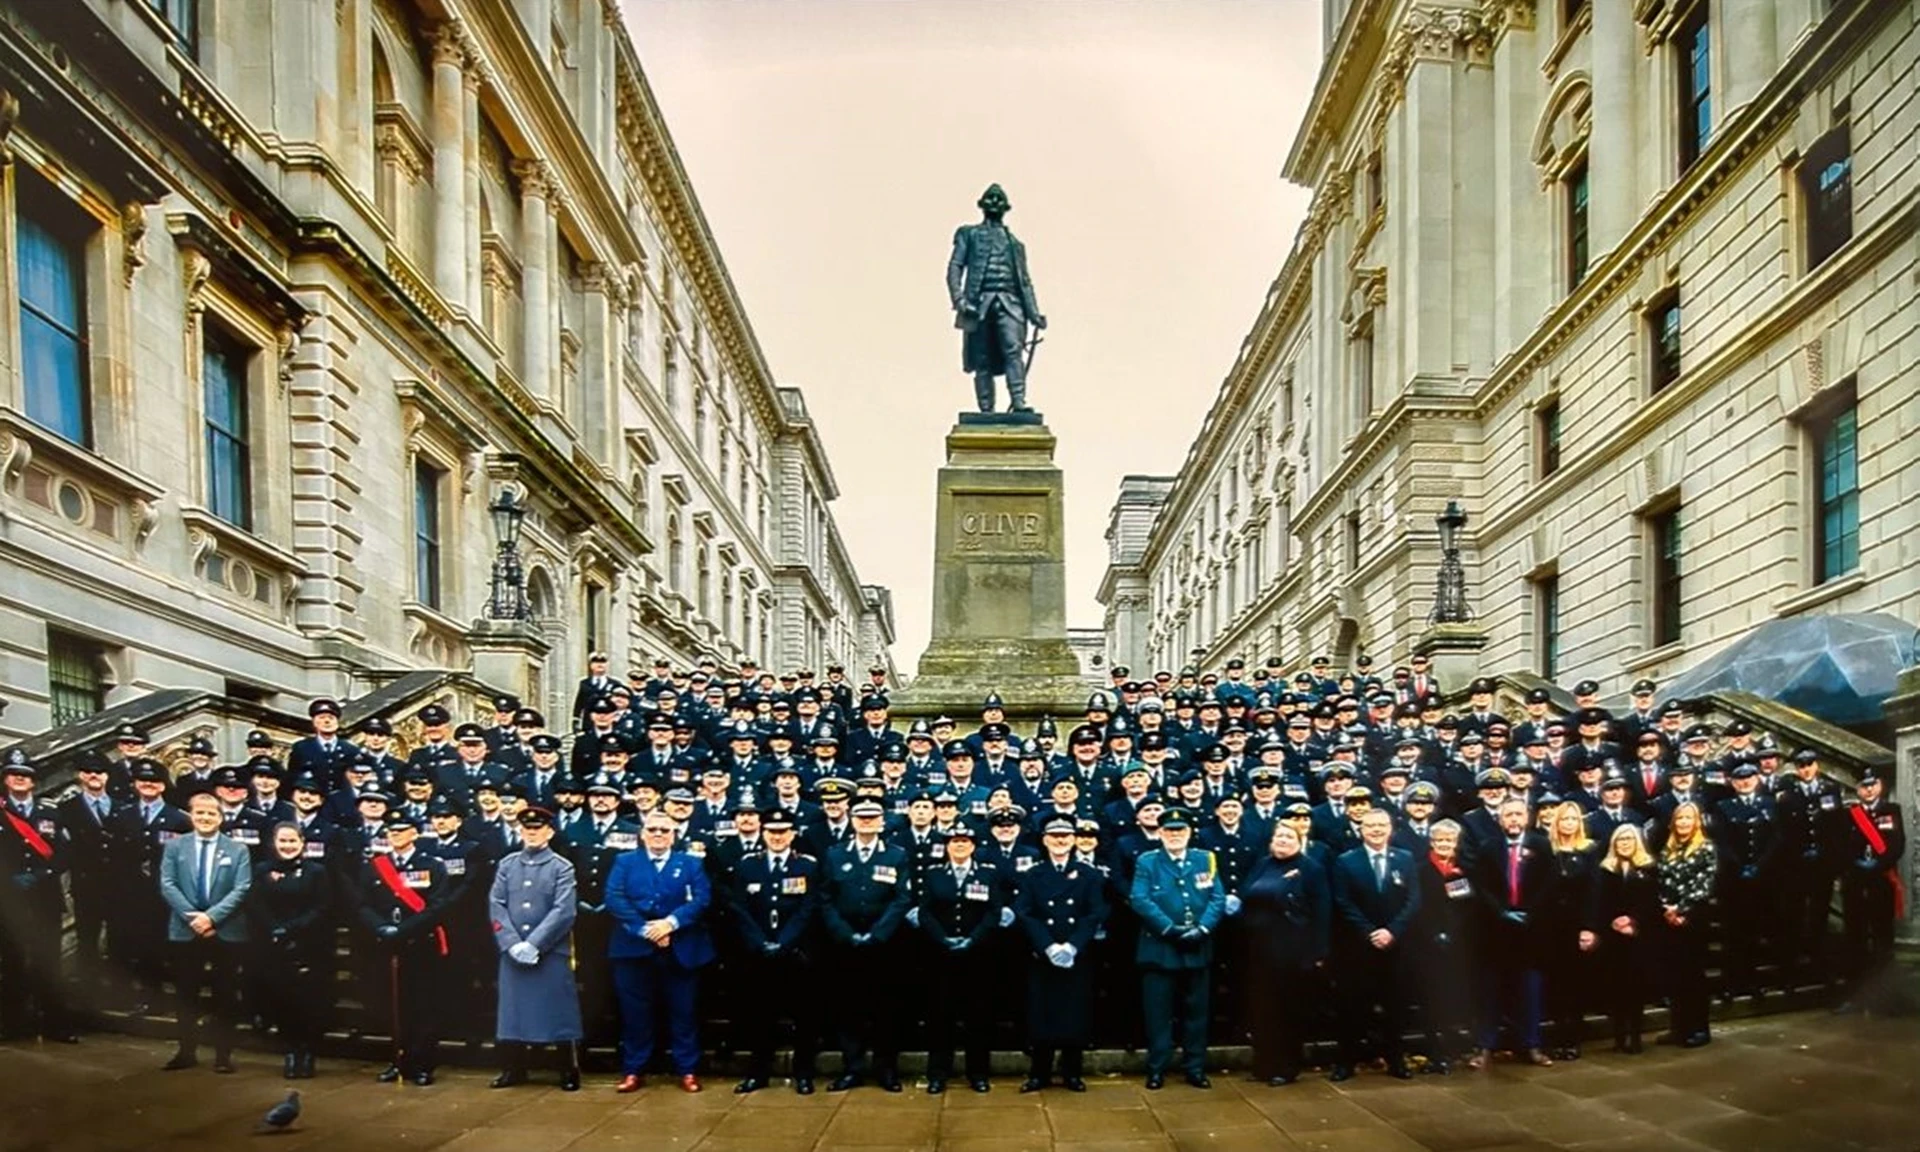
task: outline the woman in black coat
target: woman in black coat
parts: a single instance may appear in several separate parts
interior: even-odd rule
[[[1472,1044],[1473,940],[1477,906],[1473,887],[1458,856],[1462,827],[1450,818],[1433,823],[1428,836],[1429,852],[1415,862],[1421,886],[1421,901],[1408,951],[1412,969],[1417,973],[1426,1039],[1427,1071],[1448,1074],[1454,1061]],[[1481,1059],[1476,1055],[1469,1057],[1470,1064]]]
[[[1599,967],[1606,973],[1604,984],[1616,1051],[1638,1055],[1643,1049],[1641,1035],[1645,1005],[1652,996],[1659,978],[1660,930],[1662,923],[1659,878],[1656,863],[1647,852],[1639,827],[1628,823],[1615,828],[1593,880],[1589,926],[1598,938]]]
[[[322,1032],[330,1005],[328,993],[332,975],[331,885],[323,859],[306,857],[304,837],[293,823],[281,823],[272,830],[266,857],[256,864],[246,906],[262,998],[262,1014],[278,1031],[284,1052],[285,1078],[311,1078],[314,1074],[313,1046]]]
[[[1547,830],[1555,876],[1543,917],[1546,1008],[1556,1042],[1550,1054],[1556,1060],[1579,1059],[1583,1020],[1589,1001],[1597,936],[1590,926],[1592,890],[1599,863],[1596,847],[1588,838],[1583,808],[1569,800],[1554,807]]]
[[[1283,821],[1272,830],[1268,857],[1255,864],[1243,881],[1240,893],[1245,947],[1246,1001],[1253,1052],[1253,1076],[1275,1087],[1291,1083],[1300,1075],[1308,1024],[1323,988],[1319,970],[1324,966],[1329,944],[1331,897],[1326,872],[1305,853],[1301,833]]]

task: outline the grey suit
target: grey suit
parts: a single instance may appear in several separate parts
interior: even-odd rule
[[[188,833],[169,842],[162,853],[159,886],[168,910],[168,941],[173,954],[179,1052],[170,1068],[192,1060],[197,1044],[202,987],[210,993],[216,1067],[228,1063],[232,1044],[232,1026],[238,1012],[235,975],[240,947],[247,935],[241,908],[251,885],[252,868],[247,848],[224,834],[210,838],[208,875],[202,876],[200,836]],[[202,939],[194,933],[188,919],[199,912],[208,915],[216,925],[214,935]]]
[[[168,941],[177,943],[197,940],[187,917],[203,911],[215,922],[218,939],[228,943],[242,943],[246,938],[245,920],[239,913],[251,884],[251,863],[247,847],[226,836],[215,834],[211,849],[213,864],[209,890],[203,899],[199,869],[200,838],[196,833],[178,837],[165,846],[160,873],[160,891],[171,912],[168,921]]]

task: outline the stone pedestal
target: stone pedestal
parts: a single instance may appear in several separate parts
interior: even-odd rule
[[[1467,686],[1481,674],[1481,655],[1487,643],[1486,633],[1479,625],[1472,623],[1442,623],[1431,625],[1414,641],[1412,653],[1427,656],[1431,662],[1431,672],[1445,689],[1450,700],[1465,700]]]
[[[550,644],[531,621],[480,619],[474,621],[467,635],[475,679],[497,690],[509,692],[530,703],[541,699],[546,686],[540,682]]]
[[[896,712],[911,718],[946,713],[964,722],[977,714],[988,691],[999,692],[1015,725],[1043,714],[1071,716],[1083,711],[1088,689],[1065,634],[1065,535],[1062,474],[1052,461],[1056,440],[1038,413],[962,414],[946,438],[946,465],[938,474],[931,639],[911,684],[893,697]]]
[[[1894,780],[1889,796],[1901,807],[1909,834],[1920,825],[1920,666],[1904,670],[1897,681],[1894,694],[1886,701],[1885,712],[1894,732]],[[1906,921],[1896,927],[1897,934],[1909,942],[1920,940],[1920,866],[1920,846],[1910,840],[1906,854],[1900,863],[1900,871],[1909,894]]]

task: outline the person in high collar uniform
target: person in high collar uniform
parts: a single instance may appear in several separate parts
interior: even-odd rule
[[[65,908],[60,877],[70,869],[71,845],[62,834],[58,810],[35,795],[38,770],[19,747],[10,750],[0,775],[5,797],[0,803],[0,927],[0,982],[6,993],[0,1000],[0,1031],[8,1040],[36,1035],[52,1041],[74,1041],[60,968],[61,921]]]
[[[1107,917],[1106,875],[1074,857],[1076,822],[1066,815],[1056,815],[1041,828],[1044,857],[1017,877],[1014,907],[1017,925],[1027,948],[1027,1026],[1031,1068],[1020,1090],[1025,1094],[1050,1087],[1057,1066],[1063,1087],[1084,1093],[1083,1058],[1090,1035],[1095,968],[1085,957]]]

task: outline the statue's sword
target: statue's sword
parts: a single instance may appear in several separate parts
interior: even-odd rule
[[[1023,375],[1030,375],[1031,366],[1038,346],[1044,339],[1039,330],[1035,329],[1033,337],[1026,343],[1026,352],[1024,360]]]

